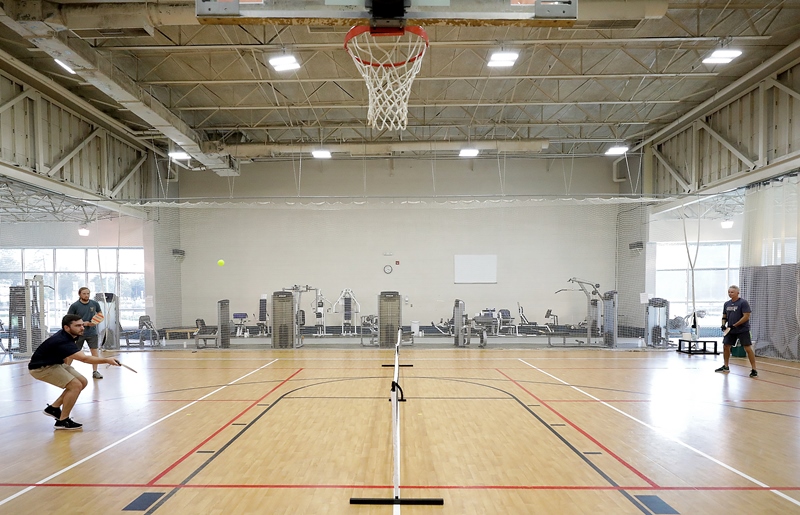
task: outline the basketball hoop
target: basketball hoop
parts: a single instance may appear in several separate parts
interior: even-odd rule
[[[421,67],[422,59],[430,42],[426,33],[420,26],[410,26],[398,29],[375,29],[371,31],[369,26],[355,26],[345,36],[344,48],[350,54],[360,73],[366,82],[369,96],[368,123],[377,130],[402,130],[406,128],[408,113],[408,102],[412,83]]]

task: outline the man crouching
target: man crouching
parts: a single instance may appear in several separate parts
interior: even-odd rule
[[[33,354],[28,365],[29,372],[34,378],[64,389],[58,398],[44,409],[45,414],[56,419],[54,430],[74,430],[81,429],[82,425],[72,420],[69,415],[81,392],[88,384],[87,379],[71,366],[71,361],[76,360],[91,364],[106,364],[119,366],[119,362],[113,358],[103,358],[86,354],[76,345],[76,339],[84,333],[84,322],[79,315],[69,314],[62,317],[62,329],[40,344]]]

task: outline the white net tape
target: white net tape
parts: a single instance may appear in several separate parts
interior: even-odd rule
[[[402,36],[372,36],[368,27],[355,27],[348,34],[345,45],[360,73],[366,82],[369,96],[368,124],[377,130],[401,130],[406,128],[408,115],[408,101],[413,81],[421,67],[422,60],[428,45],[427,34],[419,27],[407,27]]]

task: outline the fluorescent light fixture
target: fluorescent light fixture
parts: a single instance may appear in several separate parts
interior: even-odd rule
[[[613,146],[608,149],[605,153],[605,155],[622,155],[626,153],[629,149],[629,147],[627,146]]]
[[[173,151],[168,153],[168,155],[171,159],[176,160],[189,160],[191,156],[187,153],[183,151]]]
[[[733,49],[720,49],[722,50],[717,50],[712,53],[710,57],[715,58],[728,58],[733,59],[740,56],[742,53],[742,51]]]
[[[81,225],[78,231],[79,235],[84,237],[89,235],[90,234],[90,230],[84,225]]]
[[[54,61],[64,69],[71,74],[75,74],[77,73],[66,64],[58,59],[54,59]]]
[[[330,151],[324,150],[316,150],[312,151],[312,153],[313,158],[324,159],[330,159],[331,155]]]
[[[517,52],[498,51],[500,52],[494,52],[490,57],[490,61],[486,64],[491,67],[508,67],[513,66],[515,62],[519,55]]]
[[[479,155],[479,151],[478,149],[470,148],[465,148],[460,150],[459,157],[475,157]]]
[[[300,65],[296,58],[292,55],[280,55],[282,56],[274,57],[269,59],[269,63],[275,71],[284,71],[296,69],[300,68]]]
[[[733,227],[734,223],[732,220],[723,220],[720,225],[724,229],[729,229]]]
[[[738,57],[742,54],[742,51],[733,49],[721,49],[713,52],[709,57],[705,58],[702,62],[705,64],[725,64],[729,63],[734,59]]]

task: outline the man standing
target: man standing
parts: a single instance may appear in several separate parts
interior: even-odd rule
[[[751,366],[750,377],[757,377],[755,354],[752,345],[749,320],[751,315],[751,309],[747,301],[739,296],[740,291],[737,285],[731,285],[728,290],[729,301],[725,302],[723,309],[722,320],[724,365],[714,371],[719,372],[729,372],[729,360],[731,353],[731,349],[737,340],[741,343],[749,359]]]
[[[80,393],[88,384],[87,379],[74,369],[70,364],[72,360],[76,360],[95,365],[104,363],[119,366],[119,362],[113,358],[101,358],[93,355],[87,356],[75,342],[84,333],[84,324],[80,316],[67,314],[62,319],[62,329],[43,342],[34,352],[28,365],[29,372],[34,378],[54,385],[64,390],[60,396],[43,410],[45,414],[56,419],[54,430],[73,430],[80,429],[83,425],[73,421],[70,417],[71,410],[75,404]]]
[[[91,321],[96,314],[102,313],[99,302],[89,299],[90,291],[88,287],[81,287],[79,290],[79,300],[73,303],[68,309],[67,314],[72,314],[79,315],[84,322],[85,331],[82,336],[79,336],[76,342],[79,349],[82,348],[84,342],[86,342],[90,350],[92,356],[99,357],[98,342],[97,323]],[[94,363],[92,376],[95,380],[104,378],[97,369],[97,365]]]

